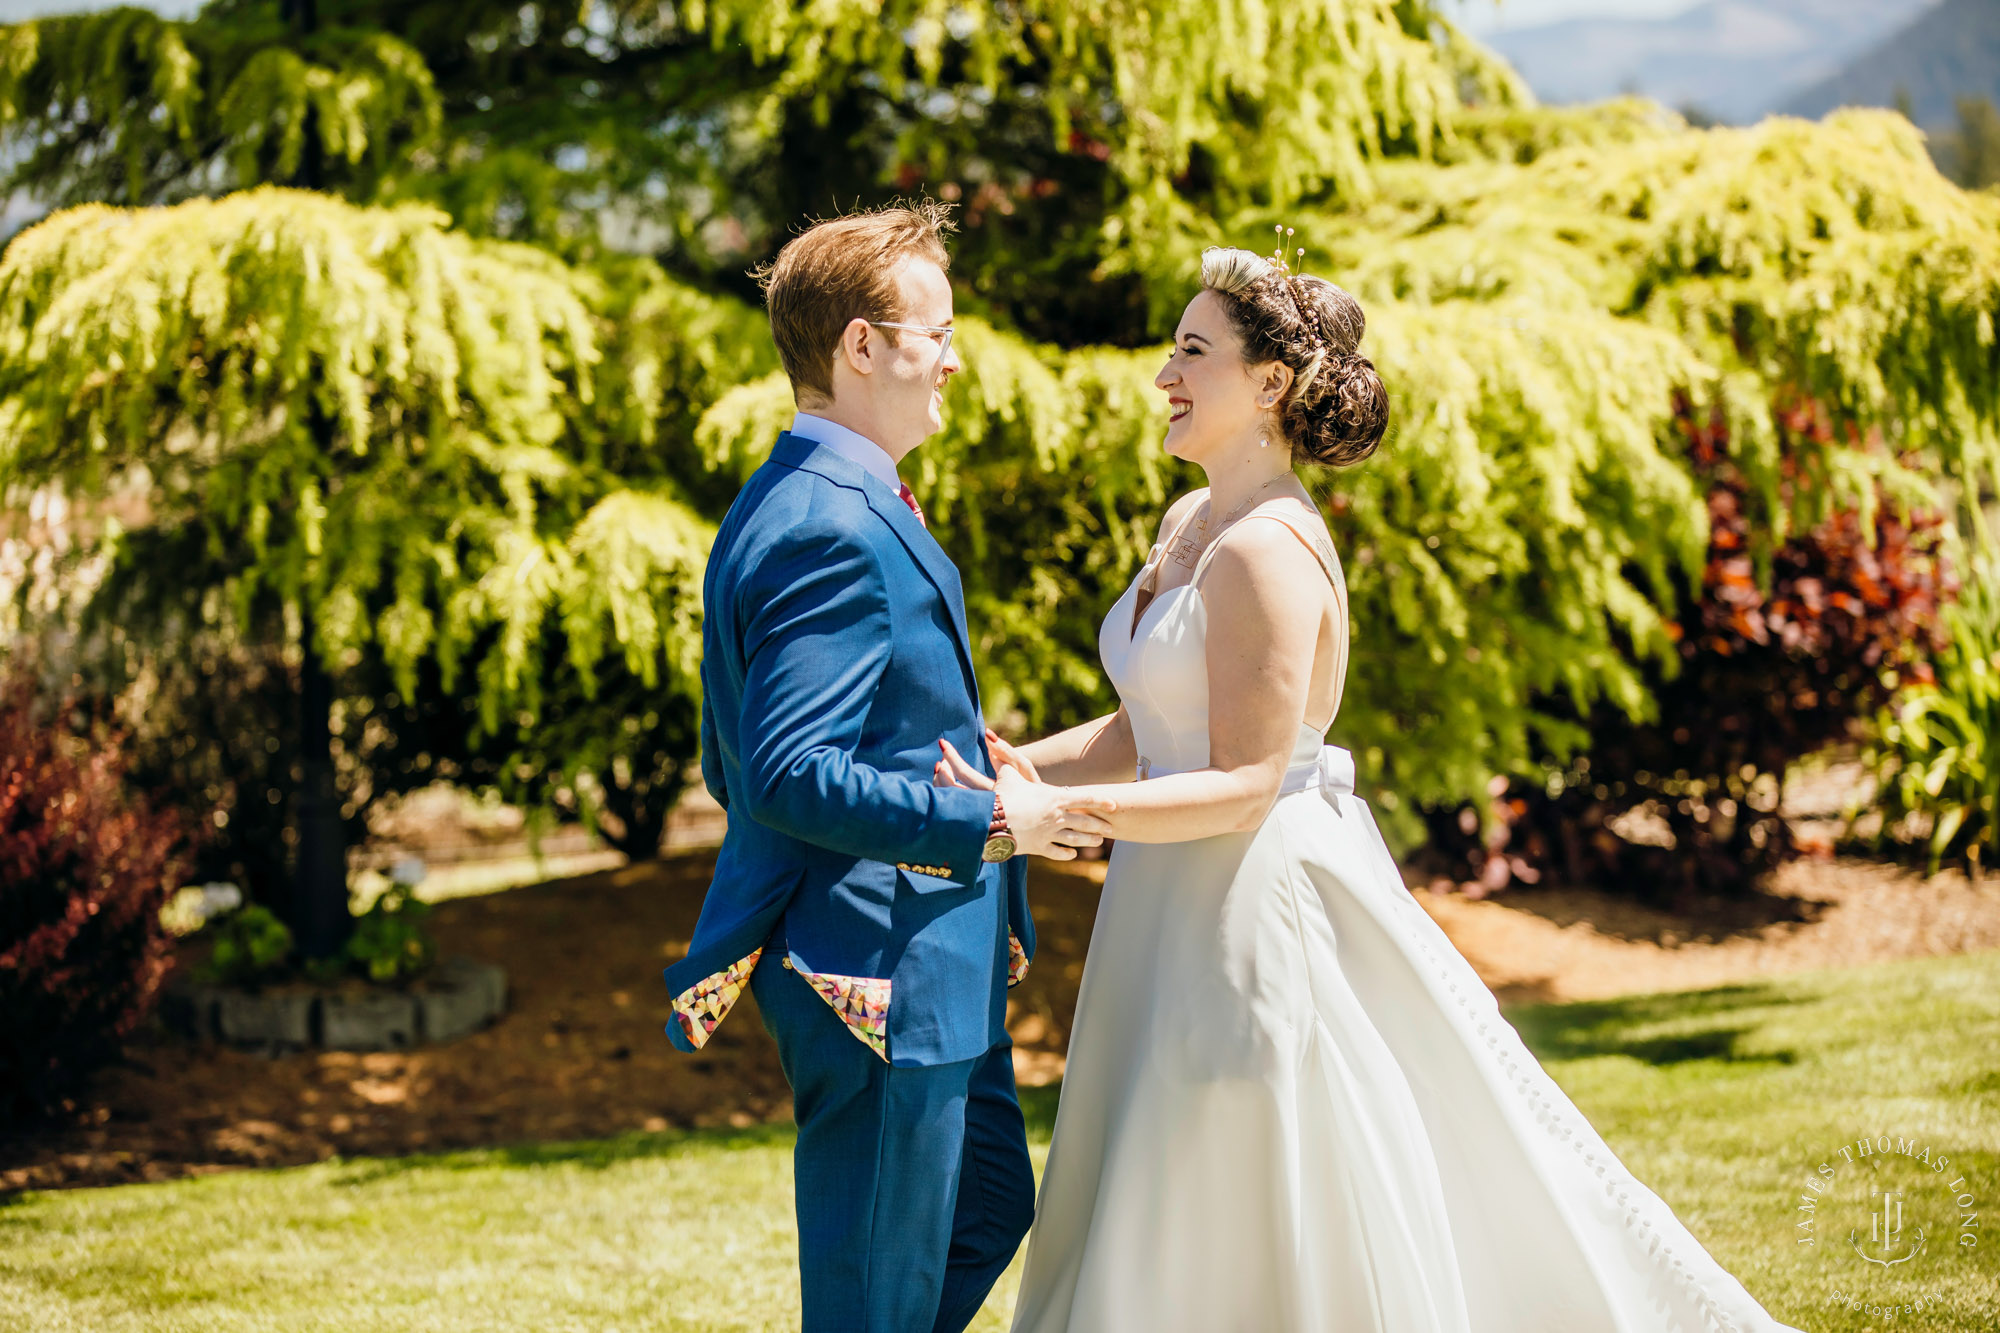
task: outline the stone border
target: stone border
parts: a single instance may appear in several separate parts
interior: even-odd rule
[[[276,1056],[310,1048],[362,1051],[399,1050],[422,1044],[455,1041],[484,1027],[505,1011],[507,984],[503,968],[456,955],[443,960],[407,990],[298,983],[256,990],[201,982],[175,982],[162,998],[161,1014],[169,1028],[197,1041],[219,1041]]]

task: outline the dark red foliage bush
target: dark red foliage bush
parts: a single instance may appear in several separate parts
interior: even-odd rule
[[[1701,894],[1738,894],[1798,851],[1789,826],[1777,813],[1783,775],[1793,762],[1849,735],[1856,720],[1873,715],[1889,694],[1885,671],[1907,680],[1928,677],[1928,655],[1943,644],[1939,610],[1955,591],[1937,550],[1940,522],[1935,514],[1902,515],[1887,501],[1878,506],[1870,534],[1858,512],[1839,511],[1810,531],[1795,534],[1770,553],[1768,581],[1758,577],[1751,526],[1756,505],[1742,475],[1728,458],[1722,427],[1683,416],[1690,461],[1707,486],[1711,536],[1700,589],[1682,589],[1677,675],[1652,667],[1648,684],[1658,705],[1658,722],[1637,724],[1616,707],[1600,703],[1587,715],[1589,746],[1566,765],[1551,763],[1543,781],[1498,783],[1484,820],[1474,808],[1428,812],[1432,864],[1475,896],[1549,874],[1659,902],[1688,904]],[[1781,428],[1796,433],[1830,430],[1824,416],[1809,406],[1779,414]],[[1611,825],[1641,810],[1668,839],[1628,840]]]
[[[84,1076],[110,1058],[151,1008],[168,965],[170,942],[159,915],[188,865],[192,829],[172,811],[153,811],[126,790],[121,753],[113,737],[87,742],[37,708],[27,685],[0,688],[0,1124],[56,1110]]]

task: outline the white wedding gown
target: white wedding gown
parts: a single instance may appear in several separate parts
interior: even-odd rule
[[[1013,1325],[1015,1333],[1787,1333],[1619,1161],[1523,1045],[1486,987],[1406,888],[1365,803],[1354,795],[1352,759],[1302,726],[1283,793],[1258,830],[1168,844],[1115,846],[1087,957],[1054,1134]],[[1152,776],[1208,765],[1205,609],[1198,585],[1166,589],[1133,622],[1137,592],[1161,556],[1159,545],[1101,628],[1100,651]],[[1317,552],[1346,612],[1345,585],[1325,536],[1262,509],[1247,517],[1283,521]]]

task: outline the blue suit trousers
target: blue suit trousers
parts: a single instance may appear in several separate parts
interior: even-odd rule
[[[780,965],[785,949],[768,949],[750,984],[794,1095],[796,1200],[805,1333],[962,1333],[1011,1261],[1033,1220],[1035,1185],[1013,1076],[1011,1043],[1003,1042],[975,1059],[930,1066],[891,1066],[853,1037],[827,1003],[798,975]]]

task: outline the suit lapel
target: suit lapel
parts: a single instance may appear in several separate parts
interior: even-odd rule
[[[976,708],[980,705],[978,687],[972,662],[960,575],[937,541],[898,495],[858,466],[810,440],[784,432],[773,452],[773,458],[860,492],[872,511],[887,524],[944,601],[955,629],[955,642],[968,688]]]

